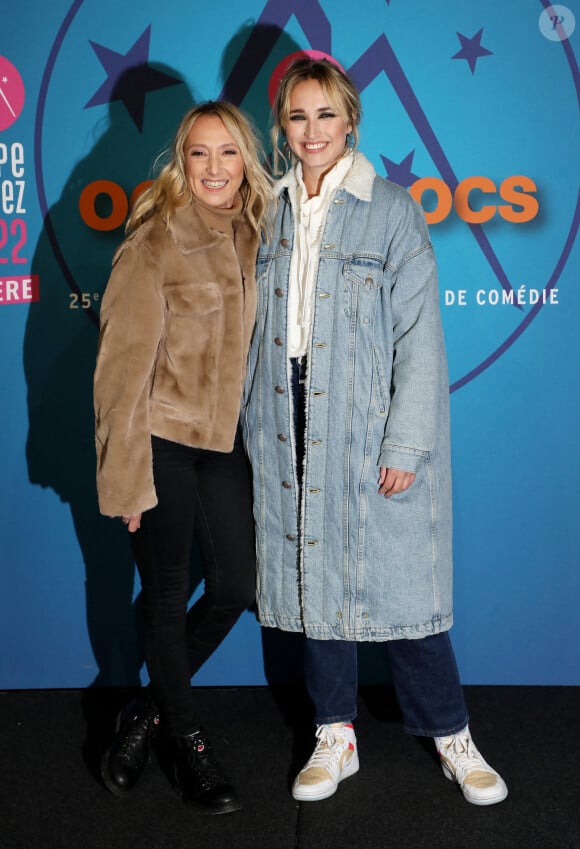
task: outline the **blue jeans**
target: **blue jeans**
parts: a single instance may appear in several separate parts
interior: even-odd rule
[[[383,644],[390,658],[393,684],[402,714],[405,731],[418,736],[444,736],[461,730],[468,724],[468,716],[454,655],[448,632],[413,640],[393,640]],[[305,668],[307,689],[314,705],[316,725],[353,720],[357,713],[356,702],[358,678],[357,671],[357,643],[349,641],[305,639]]]
[[[448,632],[413,640],[394,640],[383,643],[390,659],[393,683],[403,718],[404,728],[408,733],[420,736],[444,736],[461,730],[468,724],[468,716],[454,654]],[[314,707],[316,725],[351,721],[357,716],[356,702],[358,677],[356,642],[333,640],[319,640],[306,638],[304,650],[306,685]],[[291,358],[294,424],[296,439],[297,477],[301,486],[302,459],[304,448],[304,389],[306,373],[306,362]]]

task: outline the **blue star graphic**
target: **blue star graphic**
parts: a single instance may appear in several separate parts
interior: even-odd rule
[[[125,55],[90,41],[91,45],[108,76],[106,80],[83,108],[87,108],[117,101],[123,102],[131,118],[140,132],[142,131],[146,96],[148,92],[179,84],[183,81],[150,67],[148,62],[151,26],[149,26]]]
[[[473,75],[474,74],[477,60],[484,56],[493,55],[491,51],[481,46],[481,42],[483,27],[471,38],[466,37],[457,31],[457,35],[462,45],[461,50],[451,57],[453,59],[466,59]]]
[[[413,149],[400,163],[396,163],[388,158],[381,155],[381,158],[385,167],[388,179],[404,188],[408,188],[420,178],[415,174],[411,170],[415,151]]]

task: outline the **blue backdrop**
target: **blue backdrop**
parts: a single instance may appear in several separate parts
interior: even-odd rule
[[[464,683],[580,684],[580,557],[578,413],[579,221],[579,78],[576,57],[580,12],[577,0],[551,6],[542,0],[466,2],[462,0],[243,0],[210,4],[99,0],[30,0],[5,10],[0,45],[0,365],[3,457],[0,499],[0,688],[15,688],[131,684],[145,678],[135,620],[139,590],[124,528],[98,515],[95,492],[91,385],[97,337],[99,303],[133,189],[151,176],[153,159],[167,145],[183,112],[194,102],[222,96],[241,105],[266,134],[269,118],[268,86],[278,64],[293,51],[315,49],[336,56],[361,88],[364,112],[361,147],[380,173],[409,188],[426,209],[440,266],[441,299],[451,372],[455,506],[455,648]],[[258,684],[287,675],[294,644],[272,634],[265,642],[253,615],[248,612],[196,679],[199,684]],[[379,650],[365,650],[364,677],[378,681],[385,675]]]

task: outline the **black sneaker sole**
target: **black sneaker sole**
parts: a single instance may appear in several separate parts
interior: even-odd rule
[[[237,811],[242,810],[243,806],[241,802],[232,802],[225,805],[213,807],[193,800],[183,799],[182,800],[186,806],[202,813],[213,816],[222,814],[233,813]]]
[[[243,806],[242,802],[238,800],[232,800],[231,802],[213,806],[190,798],[184,798],[184,794],[178,784],[173,783],[172,787],[174,792],[188,808],[191,808],[201,813],[212,815],[231,813],[242,810]]]

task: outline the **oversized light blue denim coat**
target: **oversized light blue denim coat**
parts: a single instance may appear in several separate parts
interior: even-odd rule
[[[242,418],[253,471],[258,564],[258,610],[263,625],[303,632],[312,638],[379,641],[401,638],[419,638],[448,629],[452,623],[451,500],[447,370],[439,307],[436,265],[423,213],[405,190],[377,176],[368,160],[357,154],[345,181],[333,194],[323,231],[314,297],[312,334],[308,357],[304,478],[301,526],[295,465],[291,386],[286,348],[287,299],[291,258],[295,236],[292,204],[295,195],[293,174],[281,182],[272,240],[261,247],[258,257],[258,317],[251,347]],[[416,480],[408,490],[387,499],[377,493],[380,466],[415,472]]]

